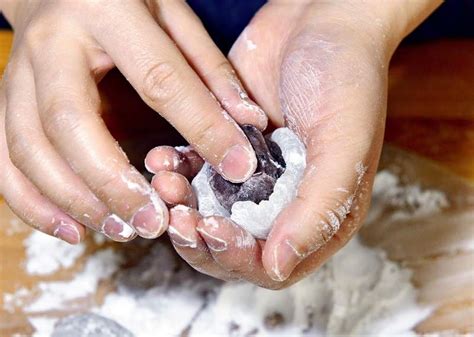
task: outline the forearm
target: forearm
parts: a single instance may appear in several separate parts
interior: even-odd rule
[[[442,0],[419,0],[415,1],[407,0],[375,0],[359,1],[361,0],[337,1],[336,3],[319,0],[312,1],[315,9],[315,13],[326,7],[328,8],[328,15],[332,16],[342,25],[348,26],[353,31],[360,35],[358,37],[368,45],[369,50],[377,51],[383,59],[389,60],[401,41],[413,30],[420,24],[442,3]]]
[[[389,9],[392,15],[392,23],[399,23],[398,33],[398,37],[400,40],[404,38],[428,17],[436,8],[442,4],[443,0],[419,0],[417,1],[406,0],[402,1],[383,1],[379,2],[375,1],[381,8],[388,4],[390,4],[394,7]]]

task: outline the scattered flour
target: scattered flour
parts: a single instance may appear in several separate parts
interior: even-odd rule
[[[26,232],[28,227],[23,224],[19,219],[15,218],[14,218],[10,220],[9,224],[10,225],[6,227],[5,232],[7,236],[12,236],[16,234]]]
[[[113,249],[109,248],[100,251],[91,256],[88,260],[83,271],[77,274],[72,280],[66,281],[41,282],[37,285],[41,295],[33,302],[24,307],[24,311],[28,313],[45,312],[56,309],[68,307],[70,310],[73,306],[73,301],[94,293],[97,289],[99,281],[108,278],[119,268],[120,256],[114,253]]]
[[[28,274],[35,275],[46,275],[51,274],[57,271],[61,268],[68,268],[74,265],[75,261],[85,252],[85,245],[81,243],[77,245],[71,245],[56,238],[47,235],[38,231],[34,231],[24,242],[26,250],[26,261],[25,268]]]
[[[251,40],[246,40],[246,44],[247,48],[248,51],[252,51],[256,49],[257,49],[257,45]]]
[[[399,267],[395,263],[388,261],[382,252],[364,247],[356,238],[337,254],[320,270],[290,288],[276,292],[241,283],[223,285],[214,304],[195,321],[190,336],[201,336],[208,331],[216,335],[246,336],[256,331],[258,336],[315,336],[358,335],[388,335],[409,333],[415,324],[427,316],[431,310],[419,307],[415,302],[416,295],[415,288],[409,283],[410,272]],[[279,317],[277,324],[270,325],[271,317]]]
[[[395,210],[391,216],[391,220],[415,218],[438,213],[443,209],[449,206],[449,202],[445,194],[439,190],[429,189],[424,189],[418,184],[402,185],[399,177],[391,172],[385,170],[379,172],[375,178],[372,194],[372,206],[368,216],[366,222],[369,223],[376,219],[386,210],[391,209]]]
[[[137,337],[146,337],[154,335],[158,331],[161,336],[179,336],[188,326],[188,336],[247,336],[255,332],[257,336],[295,336],[378,335],[414,335],[410,330],[430,313],[430,309],[418,306],[416,302],[416,292],[409,280],[411,272],[388,260],[382,251],[364,247],[356,237],[321,269],[290,288],[275,292],[244,283],[225,283],[217,290],[217,296],[208,302],[192,287],[182,287],[165,292],[161,287],[152,288],[144,294],[138,295],[124,291],[108,295],[103,306],[94,310],[98,314],[115,320],[133,333]],[[271,319],[276,316],[280,318],[278,322],[271,324]]]
[[[34,328],[36,330],[32,337],[50,337],[54,329],[54,326],[57,320],[58,319],[51,318],[35,317],[31,317],[33,318],[29,318],[29,322]]]
[[[116,321],[132,332],[136,337],[161,336],[179,336],[187,327],[203,306],[205,301],[200,294],[192,289],[187,289],[183,287],[182,289],[163,292],[159,288],[150,290],[146,294],[136,297],[126,292],[108,295],[103,306],[94,310],[98,314]]]
[[[414,336],[413,327],[431,313],[431,308],[421,307],[416,301],[417,293],[410,281],[411,271],[387,259],[383,250],[365,247],[356,236],[318,271],[290,288],[275,292],[244,283],[212,283],[213,296],[205,296],[199,284],[210,281],[196,274],[178,276],[179,272],[167,276],[167,286],[154,283],[146,292],[135,292],[123,286],[107,295],[103,304],[93,309],[95,313],[114,320],[130,331],[137,337],[186,335],[190,337],[211,336],[339,336],[343,335]],[[38,287],[43,293],[26,307],[24,311],[38,314],[29,320],[37,331],[35,337],[50,336],[55,319],[40,317],[39,313],[56,309],[71,309],[71,301],[96,291],[99,280],[109,278],[117,271],[122,258],[121,253],[106,248],[91,256],[82,271],[71,281],[41,282]],[[401,187],[398,178],[390,173],[383,171],[376,178],[372,211],[381,212],[388,207],[404,209],[409,205],[410,213],[405,212],[403,216],[432,213],[436,213],[448,203],[443,193],[432,190],[423,190],[415,185]],[[42,255],[56,255],[55,251],[45,250]],[[26,289],[19,289],[18,298],[24,295]],[[147,273],[150,268],[146,267],[140,272]],[[10,302],[14,302],[15,295],[11,295]],[[35,259],[34,255],[28,255],[28,259]],[[26,242],[36,242],[37,238]]]
[[[244,30],[242,34],[242,38],[246,46],[247,51],[253,51],[257,49],[257,46],[255,42],[250,39],[248,31],[248,28]]]
[[[103,306],[95,308],[93,312],[117,322],[138,337],[161,336],[176,336],[187,330],[189,336],[246,336],[254,332],[256,336],[311,336],[315,337],[343,335],[414,335],[410,330],[430,313],[430,309],[421,307],[416,302],[416,290],[410,282],[410,271],[402,268],[387,259],[382,251],[363,246],[356,237],[317,272],[288,289],[275,292],[244,283],[227,283],[215,286],[215,296],[208,298],[202,296],[202,292],[198,286],[199,280],[170,289],[162,286],[156,286],[143,293],[121,289],[106,296]],[[91,257],[83,272],[70,281],[58,282],[45,282],[40,285],[43,294],[25,309],[29,312],[42,312],[55,309],[71,309],[71,299],[83,297],[95,291],[99,278],[108,278],[117,266],[120,256],[109,249],[98,253]],[[34,317],[29,320],[37,330],[36,337],[49,336],[54,322],[51,318]],[[174,284],[173,276],[168,282]]]
[[[31,295],[31,293],[27,288],[23,287],[22,287],[18,289],[13,293],[5,293],[3,297],[3,307],[7,312],[12,313],[14,312],[16,308],[20,307],[24,304],[26,299]]]

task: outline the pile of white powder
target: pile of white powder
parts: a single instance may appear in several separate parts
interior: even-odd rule
[[[83,270],[69,281],[41,282],[38,287],[42,294],[28,303],[22,303],[26,290],[21,288],[17,294],[8,295],[3,299],[10,312],[16,306],[23,306],[26,312],[36,314],[30,321],[37,331],[35,337],[49,336],[57,320],[46,313],[56,310],[70,309],[74,299],[79,299],[95,292],[100,280],[112,277],[118,271],[118,290],[107,295],[103,304],[93,309],[95,313],[114,320],[138,337],[161,336],[178,336],[184,331],[189,336],[227,335],[232,336],[312,336],[359,335],[412,335],[411,329],[430,313],[430,308],[420,307],[416,301],[416,290],[410,282],[411,272],[388,260],[382,250],[365,247],[356,236],[351,242],[333,257],[319,270],[290,288],[279,291],[269,291],[246,283],[222,283],[214,281],[191,271],[185,267],[169,266],[161,276],[159,270],[163,270],[159,256],[167,260],[171,259],[158,250],[150,259],[142,259],[142,265],[129,271],[120,271],[120,264],[124,257],[121,253],[108,249],[102,250],[90,256]],[[70,246],[42,234],[34,233],[25,241],[27,252],[26,270],[30,273],[44,273],[70,267],[84,251],[84,245]],[[389,172],[381,172],[374,187],[376,203],[374,213],[389,206],[396,207],[393,195],[402,200],[398,178]],[[423,200],[426,194],[418,193],[422,197],[410,202],[425,210],[424,203],[430,202],[430,211],[434,212],[445,205],[442,201],[433,204],[433,198]],[[408,193],[401,204],[405,205],[417,193]],[[138,291],[132,285],[147,284]],[[439,200],[444,200],[442,192],[437,192]],[[397,192],[390,197],[389,189]],[[60,255],[68,257],[65,263]],[[119,281],[131,277],[132,281]]]

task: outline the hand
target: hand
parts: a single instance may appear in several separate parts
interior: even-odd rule
[[[229,180],[237,182],[247,179],[256,167],[255,155],[248,141],[235,122],[255,124],[264,129],[267,123],[266,115],[247,96],[228,61],[215,46],[199,21],[184,1],[100,1],[88,0],[24,1],[10,0],[2,3],[2,10],[15,29],[14,45],[0,92],[0,191],[16,214],[29,225],[71,243],[77,243],[83,238],[86,227],[118,241],[127,241],[138,235],[147,238],[154,238],[162,234],[168,227],[168,212],[166,206],[141,174],[132,166],[106,128],[99,114],[100,105],[97,84],[106,73],[115,66],[124,74],[146,103],[165,118],[191,143],[201,156],[210,162]]]
[[[260,11],[243,33],[232,49],[230,58],[253,97],[269,115],[271,122],[276,126],[288,125],[303,139],[307,148],[307,167],[296,198],[278,215],[267,241],[258,241],[228,219],[216,217],[203,218],[194,210],[179,205],[171,209],[169,234],[179,254],[198,270],[223,279],[244,279],[267,288],[280,288],[290,285],[313,271],[344,245],[359,228],[369,205],[371,187],[376,170],[382,144],[386,109],[388,63],[394,49],[406,33],[436,6],[434,2],[417,2],[415,8],[403,8],[406,17],[403,25],[399,24],[400,2],[380,5],[376,2],[310,2],[297,5],[275,1],[268,4]],[[164,154],[164,149],[150,153],[147,159],[156,172],[165,169],[162,164]],[[173,202],[193,207],[194,203],[189,189]],[[178,172],[192,175],[196,171],[184,160]],[[166,201],[170,188],[157,183],[153,184]],[[169,149],[165,156],[180,156]],[[176,173],[162,172],[156,178]]]

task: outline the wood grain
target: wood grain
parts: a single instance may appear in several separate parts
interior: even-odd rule
[[[474,41],[470,40],[438,41],[427,44],[406,46],[398,50],[391,63],[389,80],[388,115],[386,134],[386,141],[434,160],[455,172],[470,179],[474,179]]]

